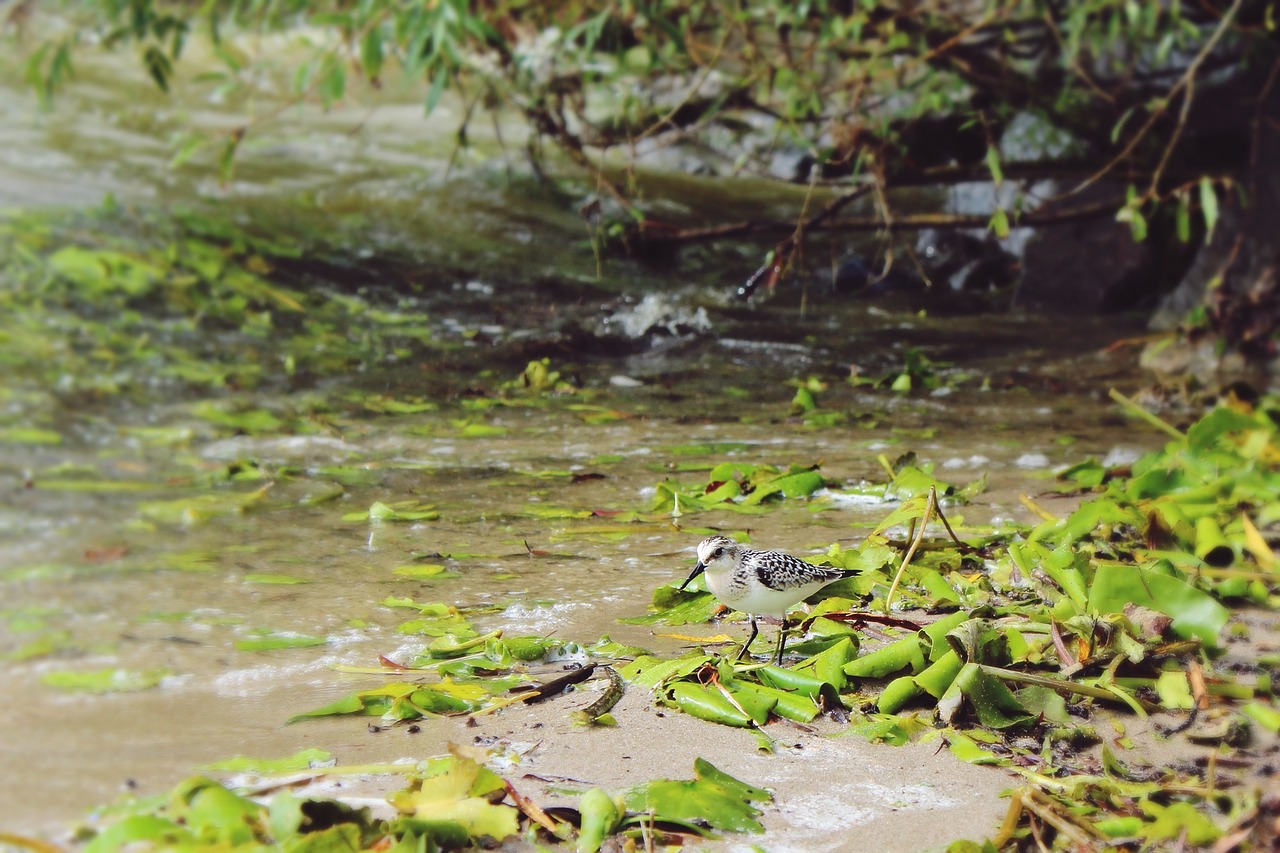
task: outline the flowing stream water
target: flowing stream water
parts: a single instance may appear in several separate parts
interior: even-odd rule
[[[267,379],[235,395],[243,409],[263,408],[307,427],[249,432],[196,416],[199,392],[164,385],[144,398],[69,395],[10,376],[9,415],[36,394],[61,443],[0,443],[0,751],[0,829],[61,839],[70,825],[123,792],[160,793],[201,766],[236,755],[279,757],[309,746],[327,749],[343,764],[368,764],[438,755],[448,741],[522,742],[529,771],[614,786],[662,775],[686,777],[694,754],[715,755],[728,771],[777,790],[778,805],[765,816],[769,849],[839,849],[856,824],[885,849],[912,849],[994,831],[1008,778],[923,749],[885,747],[777,724],[797,747],[764,757],[747,734],[656,711],[644,696],[628,694],[618,731],[570,731],[560,708],[510,709],[471,730],[452,718],[376,733],[359,717],[284,722],[372,682],[334,667],[410,657],[431,639],[396,632],[406,613],[382,603],[391,596],[478,609],[476,628],[593,641],[601,636],[668,653],[692,644],[662,628],[618,623],[644,614],[655,586],[684,579],[704,530],[749,531],[753,542],[804,556],[857,543],[893,506],[826,499],[790,500],[769,514],[698,513],[645,522],[617,521],[614,514],[650,511],[656,484],[670,476],[696,482],[690,463],[815,464],[837,486],[884,480],[879,457],[911,451],[952,484],[987,478],[987,489],[951,512],[963,524],[1034,520],[1022,494],[1059,513],[1070,504],[1050,494],[1049,472],[1089,456],[1127,459],[1161,440],[1115,413],[1104,391],[1141,385],[1131,351],[1103,348],[1141,330],[1137,318],[938,317],[833,299],[740,306],[722,298],[753,262],[728,250],[691,250],[680,266],[656,271],[626,260],[606,261],[600,279],[583,224],[555,190],[507,178],[501,162],[448,176],[447,110],[424,122],[419,104],[397,90],[371,111],[294,109],[246,148],[235,182],[222,187],[199,159],[177,171],[165,167],[181,108],[201,126],[226,127],[233,107],[155,95],[125,57],[93,57],[54,112],[42,116],[11,74],[0,92],[0,207],[96,206],[108,192],[129,210],[211,205],[246,219],[326,231],[334,262],[309,279],[325,292],[398,293],[380,261],[389,252],[415,285],[402,310],[419,314],[435,348],[390,354],[352,374]],[[900,365],[911,347],[938,363],[939,388],[903,394],[843,382],[853,366],[870,376]],[[95,694],[51,687],[50,674],[108,669],[167,672],[153,689]],[[562,396],[508,393],[502,406],[475,405],[544,355],[577,387]],[[251,512],[165,513],[161,503],[250,492],[274,482]],[[433,505],[440,518],[402,524],[342,519],[378,503],[410,499]],[[813,376],[829,384],[819,398],[826,424],[791,412],[792,382]],[[721,191],[704,182],[661,176],[670,207],[695,207]],[[252,652],[236,645],[268,633],[322,638],[315,647]],[[427,401],[420,411],[379,415],[358,404],[363,395]],[[680,627],[681,634],[742,636],[737,623]],[[441,578],[406,577],[397,567],[443,564]],[[217,479],[250,463],[266,478]],[[117,488],[68,488],[68,473]],[[769,205],[760,188],[744,187],[745,196]]]

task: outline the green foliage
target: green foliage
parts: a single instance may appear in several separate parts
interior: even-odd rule
[[[570,393],[574,390],[571,384],[562,380],[560,372],[551,370],[549,357],[538,360],[530,361],[524,370],[513,380],[503,384],[502,390],[521,394]]]
[[[167,90],[189,38],[204,37],[224,67],[201,78],[224,94],[250,81],[253,61],[237,46],[236,35],[308,24],[313,49],[293,69],[292,98],[317,100],[327,109],[348,99],[356,76],[377,88],[391,72],[424,83],[424,107],[429,114],[448,90],[467,104],[460,141],[476,107],[520,110],[536,133],[548,137],[580,165],[588,166],[584,148],[626,148],[646,137],[695,133],[714,140],[739,136],[754,116],[775,123],[777,137],[868,184],[918,172],[919,151],[934,142],[912,131],[915,123],[952,115],[952,132],[974,135],[973,163],[1000,185],[1009,168],[999,137],[1016,109],[1076,138],[1076,153],[1093,148],[1104,153],[1098,167],[1162,171],[1163,140],[1149,139],[1152,124],[1185,85],[1153,86],[1147,81],[1200,72],[1197,52],[1214,46],[1236,59],[1267,48],[1267,29],[1179,3],[1143,4],[1114,0],[1075,4],[986,2],[961,15],[941,4],[927,4],[908,17],[877,3],[830,4],[762,0],[741,6],[649,0],[617,6],[594,3],[524,4],[446,0],[429,4],[256,2],[177,7],[152,0],[92,4],[79,27],[31,47],[25,75],[46,104],[72,74],[72,56],[88,42],[133,46],[156,85]],[[247,128],[242,127],[220,137],[187,136],[175,163],[205,144],[220,144],[223,179]],[[736,145],[737,166],[767,176],[767,145]],[[1217,217],[1211,177],[1200,183],[1200,201],[1209,233]],[[990,225],[1002,237],[1010,225],[1007,212],[995,207]],[[1141,203],[1120,205],[1122,215],[1139,231]],[[1154,182],[1138,201],[1156,201]],[[1112,158],[1111,146],[1124,149],[1128,158]],[[1207,84],[1185,87],[1189,97]]]
[[[42,679],[45,684],[65,690],[93,693],[130,692],[155,688],[166,678],[174,674],[172,669],[162,668],[139,672],[113,668],[108,668],[90,672],[63,670],[52,671],[45,674]]]
[[[925,709],[945,725],[952,751],[966,760],[1022,769],[1030,785],[1019,793],[1014,820],[1024,812],[1061,817],[1066,838],[1137,836],[1155,842],[1183,836],[1211,844],[1222,832],[1197,798],[1171,806],[1163,799],[1170,785],[1189,791],[1187,779],[1130,780],[1122,769],[1100,778],[1065,755],[1049,765],[1064,782],[1027,769],[1049,760],[1043,752],[1033,761],[1010,756],[1007,732],[1068,740],[1080,737],[1080,708],[1100,703],[1144,715],[1152,709],[1186,710],[1210,696],[1241,703],[1221,737],[1247,721],[1274,732],[1280,723],[1265,673],[1257,667],[1257,686],[1220,675],[1194,689],[1186,667],[1211,666],[1231,614],[1222,601],[1241,594],[1274,608],[1280,601],[1275,555],[1251,519],[1270,526],[1280,520],[1274,497],[1280,490],[1280,428],[1266,405],[1253,409],[1218,408],[1182,432],[1160,422],[1156,426],[1176,436],[1164,449],[1141,458],[1126,475],[1100,470],[1095,462],[1071,467],[1063,477],[1100,493],[1063,519],[1050,519],[1009,541],[986,544],[980,566],[947,543],[907,570],[908,596],[933,611],[960,608],[914,631],[897,629],[900,638],[859,654],[847,601],[829,598],[815,607],[809,638],[790,647],[807,657],[787,669],[696,654],[674,659],[640,658],[619,671],[635,686],[653,691],[656,700],[699,718],[734,727],[759,728],[775,717],[804,721],[823,708],[875,709],[852,728],[869,738],[902,743],[920,728],[909,722]],[[862,589],[873,596],[868,614],[882,604],[894,556],[880,553],[883,530],[922,517],[923,496],[918,488],[857,550],[832,549],[828,562],[861,570]],[[655,619],[683,625],[713,601],[693,585],[684,593],[663,586],[654,595]],[[1110,817],[1120,801],[1142,817]]]
[[[656,485],[654,500],[649,511],[679,517],[687,513],[718,509],[748,513],[765,511],[764,505],[783,499],[809,497],[827,485],[815,466],[807,467],[792,465],[785,471],[771,465],[725,462],[712,467],[705,485],[687,486],[673,480],[664,480]]]
[[[265,802],[201,776],[189,778],[161,797],[127,802],[114,808],[112,821],[89,840],[84,850],[100,853],[122,849],[217,850],[242,853],[267,849],[299,851],[406,851],[488,846],[515,837],[529,821],[518,807],[504,802],[513,786],[483,764],[484,752],[450,745],[450,755],[433,758],[401,771],[406,786],[386,799],[398,815],[390,820],[372,818],[368,809],[356,809],[334,799],[297,796],[286,788]],[[771,793],[743,782],[699,758],[694,761],[694,780],[653,780],[614,797],[595,787],[580,797],[575,848],[583,853],[598,851],[606,839],[652,821],[677,824],[693,835],[708,835],[708,828],[736,832],[761,832],[758,803],[771,801]],[[237,760],[212,768],[273,774],[310,766],[311,761],[328,756],[306,752],[278,761]],[[549,826],[561,840],[574,836],[573,827],[563,823]]]
[[[700,758],[695,761],[696,779],[691,781],[653,781],[628,791],[624,798],[628,808],[640,814],[653,813],[669,819],[691,823],[704,822],[715,828],[738,832],[762,832],[763,828],[757,819],[761,811],[752,804],[771,801],[772,797],[768,791],[747,785]]]

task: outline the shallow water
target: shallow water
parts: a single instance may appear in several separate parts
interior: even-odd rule
[[[123,790],[160,793],[201,765],[233,756],[278,757],[315,745],[349,765],[424,757],[469,734],[454,720],[424,726],[421,735],[368,731],[366,718],[325,719],[285,726],[285,719],[371,683],[333,668],[410,657],[430,639],[396,633],[407,613],[380,603],[391,595],[478,609],[476,628],[593,641],[601,635],[659,651],[675,651],[685,642],[616,620],[644,614],[654,587],[684,578],[705,529],[749,530],[753,542],[807,555],[858,542],[892,506],[822,498],[792,501],[765,515],[712,512],[622,524],[611,513],[649,511],[654,485],[670,475],[692,483],[704,475],[677,466],[724,461],[815,466],[839,487],[883,479],[878,457],[913,451],[956,486],[987,475],[989,489],[951,515],[969,525],[1032,520],[1018,495],[1044,492],[1047,472],[1091,455],[1124,458],[1160,441],[1122,419],[1103,401],[1109,384],[1129,391],[1142,382],[1127,351],[1103,354],[1104,345],[1138,331],[1132,318],[1089,321],[1015,316],[936,319],[906,310],[818,300],[799,310],[794,296],[750,308],[725,302],[734,250],[694,252],[675,273],[612,261],[602,282],[571,206],[551,192],[498,180],[499,169],[444,180],[448,149],[420,125],[418,108],[394,99],[351,137],[349,119],[312,112],[287,118],[273,143],[250,147],[235,185],[220,188],[205,169],[164,170],[174,112],[120,64],[104,59],[69,96],[83,110],[33,119],[32,100],[11,86],[0,94],[0,205],[92,204],[106,191],[151,207],[217,196],[247,217],[331,224],[330,258],[376,270],[386,252],[418,277],[406,310],[423,314],[433,345],[340,375],[268,379],[238,399],[295,416],[293,434],[243,435],[195,414],[202,393],[160,382],[148,399],[40,396],[55,407],[59,445],[0,444],[0,653],[9,656],[0,678],[0,766],[27,770],[0,774],[0,828],[52,837]],[[880,813],[930,811],[937,832],[985,832],[1001,809],[999,775],[959,765],[946,756],[887,759],[900,781]],[[812,814],[835,808],[820,788],[786,800],[798,766],[784,754],[765,761],[735,737],[671,713],[630,730],[661,739],[670,730],[722,753],[749,782],[781,787],[773,849],[813,843]],[[154,690],[96,695],[57,690],[42,681],[49,673],[109,668],[170,671]],[[844,383],[854,365],[864,377],[901,365],[908,346],[942,364],[943,389],[902,395]],[[576,392],[553,398],[497,391],[531,359],[545,356],[576,384]],[[156,502],[248,493],[273,484],[249,512],[171,517]],[[439,520],[382,524],[341,519],[372,504],[412,498],[435,506]],[[822,411],[844,413],[843,423],[817,427],[790,413],[793,379],[826,380]],[[660,755],[627,776],[612,753],[593,781],[620,784],[657,775],[686,776],[693,746],[680,742],[681,766]],[[320,647],[258,652],[237,650],[234,643],[265,631],[323,637]],[[427,397],[438,409],[396,416],[372,414],[357,401],[372,391],[395,398]],[[981,805],[959,799],[936,811],[910,792],[964,776]],[[823,761],[866,765],[889,749],[844,740],[818,741]],[[494,738],[514,737],[532,720],[509,711],[483,724]],[[393,570],[421,563],[441,563],[457,577],[411,581]],[[842,788],[840,803],[873,798],[863,778]],[[730,624],[681,629],[701,636],[742,630]],[[263,478],[227,479],[251,461],[267,473]],[[672,194],[699,192],[694,181],[666,180]],[[914,763],[932,782],[900,778]],[[477,408],[477,394],[514,404]],[[208,125],[227,114],[206,104]],[[578,519],[553,509],[601,512]],[[369,285],[394,294],[395,281]],[[1049,512],[1062,502],[1039,495]]]
[[[825,477],[851,485],[880,477],[875,455],[913,449],[948,481],[962,485],[986,473],[991,488],[972,505],[952,509],[953,518],[971,524],[1031,518],[1016,497],[1045,489],[1044,470],[1085,457],[1153,445],[1152,437],[1119,422],[1090,394],[1019,391],[958,392],[943,398],[906,399],[844,392],[851,411],[863,406],[889,411],[882,425],[813,429],[786,415],[788,387],[770,383],[737,403],[697,387],[775,373],[733,365],[738,350],[710,336],[693,341],[669,369],[704,372],[668,392],[653,376],[642,388],[601,391],[604,403],[632,417],[608,424],[585,424],[561,400],[545,408],[496,409],[486,423],[509,430],[503,437],[463,438],[451,433],[458,411],[342,421],[340,442],[327,438],[201,438],[181,450],[209,467],[234,458],[301,467],[302,475],[268,492],[273,508],[187,525],[146,523],[139,502],[208,490],[171,486],[137,494],[83,494],[19,485],[14,456],[4,459],[0,523],[15,534],[0,561],[6,601],[0,648],[18,650],[35,639],[67,633],[53,654],[12,663],[4,669],[5,712],[7,765],[40,767],[36,775],[7,774],[0,782],[0,825],[23,831],[53,832],[134,780],[144,792],[162,790],[197,766],[234,755],[277,756],[319,745],[348,765],[431,754],[444,744],[370,736],[357,718],[282,725],[290,715],[323,705],[369,682],[333,671],[335,664],[375,665],[379,655],[406,660],[430,639],[396,634],[407,614],[379,604],[390,595],[496,610],[473,618],[478,629],[592,640],[602,635],[662,652],[682,645],[616,619],[644,614],[653,587],[682,578],[702,529],[750,530],[753,541],[804,555],[855,543],[888,511],[887,505],[794,501],[766,515],[696,514],[666,523],[618,524],[605,517],[578,519],[530,517],[542,509],[648,510],[652,487],[672,464],[730,459],[775,464],[821,464]],[[105,442],[42,452],[24,468],[79,462],[144,482],[159,480],[172,462],[162,453]],[[92,697],[60,692],[40,682],[46,672],[108,668],[172,670],[157,690]],[[440,520],[401,524],[339,521],[346,512],[411,496],[436,505]],[[265,652],[236,651],[231,644],[262,629],[326,637],[324,647]],[[298,507],[297,500],[324,483],[328,464],[367,469],[369,480],[316,507]],[[460,573],[455,579],[407,580],[392,571],[426,554],[475,556],[428,558]],[[252,582],[252,574],[285,574],[307,582],[288,586]],[[786,349],[770,354],[784,362],[811,359],[812,350]],[[685,445],[734,443],[735,449],[690,455]],[[636,363],[625,360],[591,376],[593,385]],[[1088,352],[1076,359],[1084,369],[1111,364]],[[741,629],[692,625],[695,636]],[[1052,512],[1062,505],[1050,497],[1039,499]],[[574,483],[573,473],[605,476]],[[249,492],[253,483],[221,487]]]

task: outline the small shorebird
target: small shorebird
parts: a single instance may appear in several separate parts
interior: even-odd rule
[[[697,547],[698,560],[693,571],[678,589],[682,590],[696,577],[705,571],[709,589],[721,603],[749,615],[751,632],[737,658],[742,659],[758,632],[756,615],[775,616],[783,620],[775,661],[781,665],[786,633],[786,611],[823,587],[850,574],[840,569],[813,565],[779,551],[751,549],[725,536],[717,535],[703,540]]]

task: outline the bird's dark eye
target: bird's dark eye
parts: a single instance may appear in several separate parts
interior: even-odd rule
[[[712,552],[711,557],[712,560],[716,560],[720,558],[724,553],[724,549],[718,547]]]

